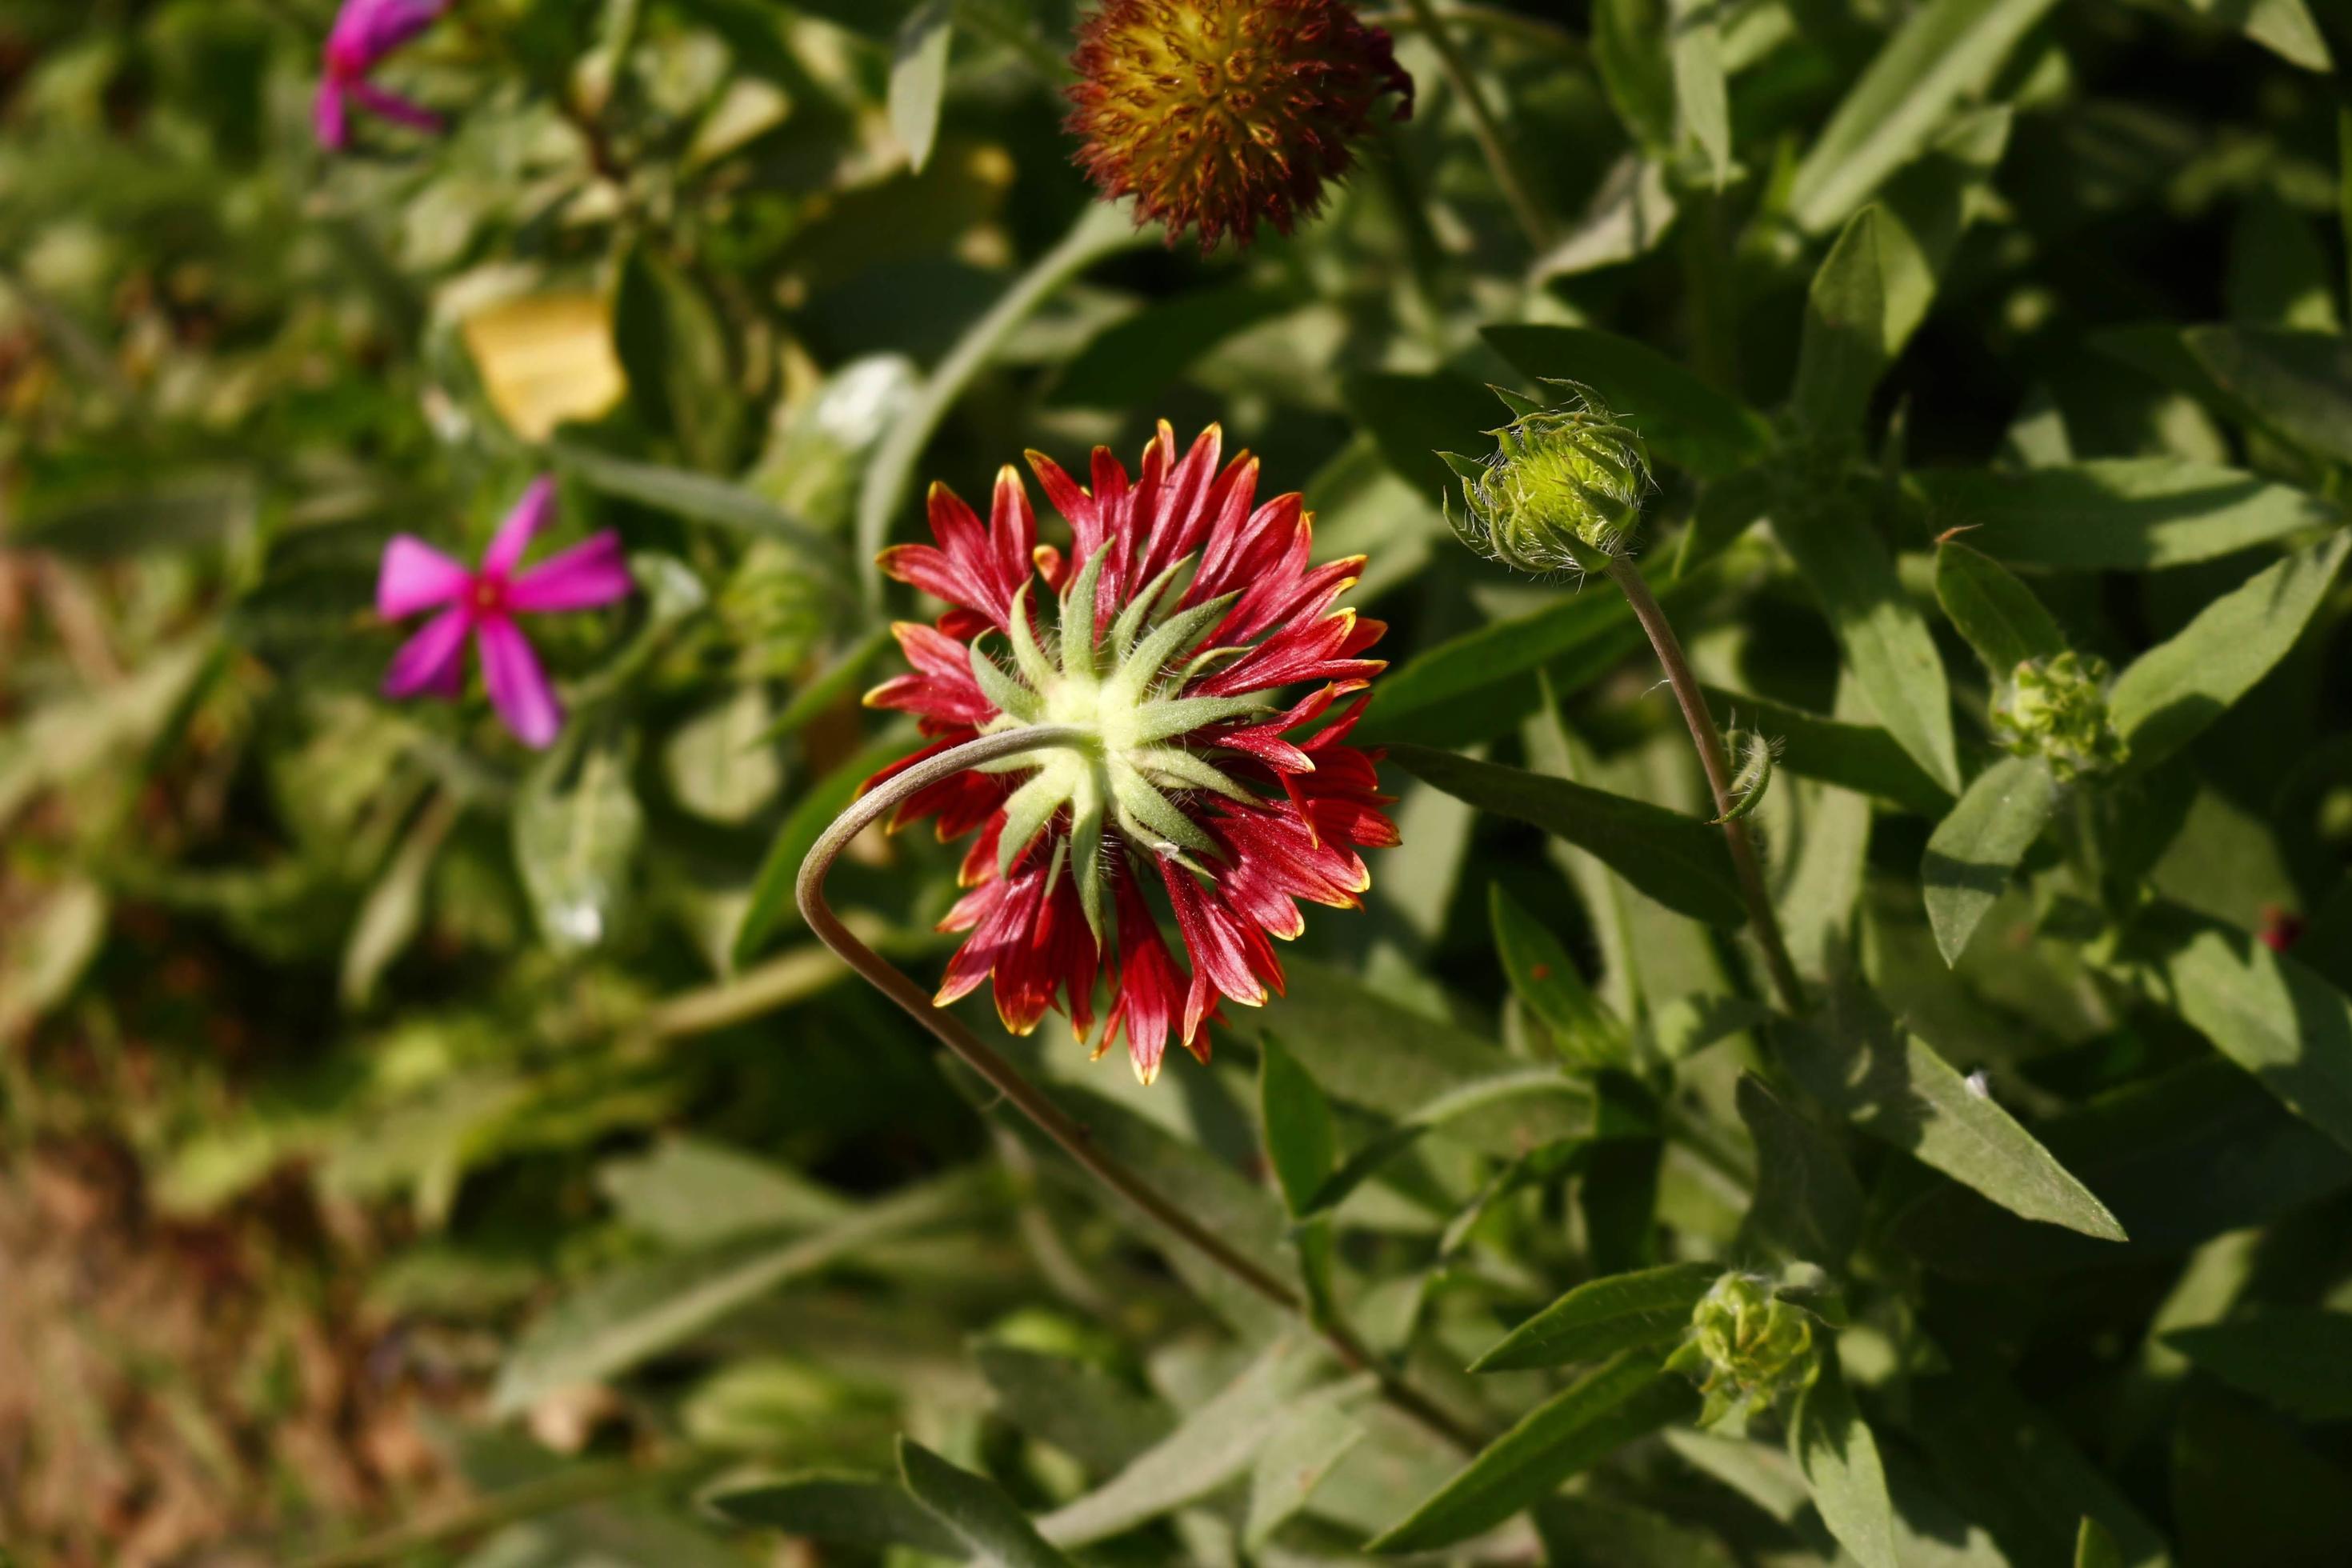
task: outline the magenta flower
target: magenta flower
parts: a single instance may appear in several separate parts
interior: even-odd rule
[[[442,121],[426,110],[373,84],[367,78],[383,59],[425,30],[446,11],[450,0],[345,0],[324,46],[322,79],[314,103],[314,130],[320,145],[340,152],[349,142],[348,109],[352,100],[381,117],[426,132],[439,132]]]
[[[490,700],[508,727],[530,747],[546,748],[562,728],[562,709],[530,643],[515,622],[517,615],[580,610],[608,605],[627,595],[633,588],[618,534],[608,529],[519,574],[515,567],[552,510],[553,480],[542,475],[505,518],[476,573],[411,535],[397,535],[386,546],[377,588],[377,611],[388,622],[436,608],[440,610],[397,651],[383,681],[384,695],[400,700],[424,693],[454,700],[463,689],[462,654],[469,632],[476,641]]]

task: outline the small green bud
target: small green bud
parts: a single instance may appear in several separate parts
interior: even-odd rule
[[[1497,438],[1497,451],[1481,462],[1445,454],[1449,465],[1464,479],[1465,516],[1446,512],[1458,535],[1472,550],[1507,567],[1543,574],[1591,569],[1599,558],[1622,553],[1636,526],[1651,481],[1645,449],[1638,436],[1620,424],[1594,394],[1576,384],[1559,382],[1567,400],[1548,407],[1497,391],[1517,417],[1490,433]]]
[[[1712,1425],[1735,1413],[1771,1405],[1783,1395],[1808,1387],[1818,1374],[1821,1355],[1814,1340],[1812,1313],[1770,1294],[1766,1283],[1737,1272],[1723,1275],[1692,1311],[1690,1344],[1704,1368],[1702,1425]]]
[[[2012,755],[2045,757],[2061,783],[2109,771],[2125,761],[2126,748],[2109,720],[2105,689],[2109,671],[2103,659],[2069,651],[2047,658],[2020,661],[1993,713],[1995,738]]]

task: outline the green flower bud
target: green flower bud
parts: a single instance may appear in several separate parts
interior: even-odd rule
[[[1992,715],[1996,740],[2013,755],[2045,757],[2061,783],[2109,771],[2125,760],[2126,746],[2109,721],[2105,689],[2109,671],[2102,659],[2068,651],[2048,658],[2020,661]]]
[[[1821,1353],[1814,1341],[1812,1314],[1770,1294],[1766,1283],[1737,1272],[1720,1278],[1693,1311],[1689,1343],[1704,1368],[1702,1425],[1711,1425],[1735,1413],[1771,1405],[1784,1394],[1809,1387],[1818,1373]]]
[[[1463,479],[1465,514],[1458,519],[1446,508],[1456,533],[1472,550],[1507,567],[1544,574],[1591,569],[1626,549],[1651,483],[1645,449],[1638,436],[1620,424],[1593,393],[1573,383],[1555,382],[1569,394],[1562,403],[1545,406],[1496,388],[1517,418],[1491,433],[1497,438],[1497,451],[1483,462],[1446,453],[1442,456]]]

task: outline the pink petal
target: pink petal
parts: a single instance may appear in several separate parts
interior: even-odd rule
[[[349,87],[350,94],[365,107],[382,118],[429,133],[438,133],[444,126],[440,117],[404,98],[362,80],[353,80]]]
[[[330,58],[365,69],[428,28],[447,7],[448,0],[345,0],[331,30],[326,46]]]
[[[593,608],[626,597],[634,589],[618,532],[607,529],[577,545],[551,557],[510,580],[507,602],[515,612],[544,613]]]
[[[477,627],[477,637],[490,700],[506,725],[523,743],[540,750],[551,744],[562,728],[562,708],[528,640],[510,620],[501,616],[483,620]]]
[[[505,577],[511,574],[536,534],[542,530],[551,516],[555,490],[553,477],[543,475],[534,480],[500,525],[482,561],[483,572]]]
[[[341,151],[347,146],[349,139],[347,109],[342,84],[332,76],[320,82],[313,104],[314,134],[320,145],[331,151]]]
[[[378,614],[387,620],[402,618],[425,609],[448,604],[466,592],[472,576],[460,563],[411,535],[396,535],[387,545],[382,561],[376,595]]]
[[[470,618],[462,607],[447,609],[429,621],[400,647],[389,667],[382,688],[385,696],[398,700],[425,692],[444,696],[456,696],[461,677],[460,658]]]

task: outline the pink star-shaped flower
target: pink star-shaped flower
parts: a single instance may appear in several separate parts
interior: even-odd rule
[[[529,746],[545,749],[561,731],[561,705],[516,616],[595,608],[624,598],[634,589],[617,532],[607,530],[519,574],[520,557],[551,516],[555,490],[551,477],[536,479],[501,524],[476,572],[411,535],[397,535],[385,547],[377,590],[377,612],[389,622],[435,608],[440,610],[396,652],[382,687],[386,697],[402,700],[424,693],[454,700],[463,690],[463,650],[469,633],[477,646],[490,700],[508,728]]]
[[[314,130],[319,143],[331,150],[341,151],[349,142],[349,104],[353,101],[382,117],[430,133],[442,129],[439,118],[418,105],[373,85],[367,78],[383,59],[431,26],[446,9],[450,0],[345,0],[324,46],[322,79],[314,101]]]

